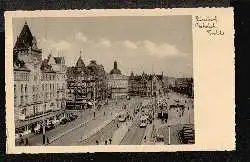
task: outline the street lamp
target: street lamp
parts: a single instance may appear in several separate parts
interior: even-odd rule
[[[169,136],[168,141],[168,145],[170,145],[171,141],[171,137],[170,136],[171,132],[170,134],[170,124],[168,127],[168,138]]]
[[[46,131],[45,133],[45,110],[46,104],[45,107],[43,109],[43,145],[45,145],[45,139],[46,141],[45,135]]]

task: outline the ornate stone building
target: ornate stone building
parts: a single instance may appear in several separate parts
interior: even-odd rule
[[[135,75],[134,76],[133,71],[129,77],[129,95],[132,96],[151,97],[149,96],[161,95],[163,94],[163,90],[164,84],[163,74],[161,75],[149,74],[145,74],[144,72],[140,75]]]
[[[124,75],[123,76],[120,70],[119,70],[117,66],[117,62],[115,60],[114,65],[114,67],[110,72],[108,79],[108,86],[110,90],[110,96],[112,99],[125,98],[127,95],[128,97],[128,77]]]
[[[107,97],[107,90],[108,86],[107,79],[107,75],[104,69],[103,65],[98,65],[95,60],[90,61],[89,65],[85,66],[84,61],[83,61],[81,56],[80,56],[75,66],[73,67],[68,68],[67,73],[67,78],[68,76],[67,83],[68,92],[67,94],[68,98],[67,103],[67,108],[72,109],[79,109],[86,108],[93,105],[94,100],[99,102],[105,100]]]
[[[65,108],[65,86],[66,82],[65,81],[65,65],[63,57],[55,57],[49,56],[48,59],[42,60],[42,50],[38,48],[36,38],[32,34],[27,23],[25,23],[20,34],[17,38],[16,42],[13,49],[13,56],[14,78],[14,102],[15,124],[17,132],[22,131],[29,131],[33,128],[35,124],[40,122],[44,119],[52,118],[61,113],[60,109],[61,110]]]

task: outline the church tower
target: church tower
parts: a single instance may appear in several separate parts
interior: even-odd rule
[[[13,49],[13,54],[17,56],[19,60],[24,61],[27,67],[32,68],[35,66],[38,67],[40,64],[41,66],[42,58],[42,50],[37,47],[37,43],[36,39],[32,34],[28,25],[26,21],[25,23],[21,31],[21,32],[17,38],[16,42]]]

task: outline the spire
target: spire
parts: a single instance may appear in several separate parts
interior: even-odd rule
[[[114,69],[117,69],[117,61],[114,61]]]
[[[19,35],[14,47],[16,49],[20,49],[21,47],[21,49],[30,47],[31,45],[32,47],[33,39],[34,39],[27,23],[26,21],[22,29],[20,34]]]
[[[81,54],[81,50],[80,52],[80,56],[76,64],[76,67],[81,68],[81,67],[85,67],[85,65],[82,59]]]

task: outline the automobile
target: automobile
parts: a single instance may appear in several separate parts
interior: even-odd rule
[[[55,128],[54,124],[52,122],[48,122],[50,123],[46,125],[46,128],[45,126],[46,131],[51,130]]]
[[[53,123],[55,127],[56,126],[60,124],[60,120],[56,119],[52,121],[52,125]]]
[[[157,135],[155,138],[157,146],[158,145],[164,145],[164,136],[162,135]]]
[[[35,133],[38,134],[39,134],[41,129],[41,125],[40,124],[36,124],[38,125],[34,128]]]
[[[72,121],[76,119],[75,115],[71,115],[67,118],[71,119],[69,120]]]
[[[67,123],[69,121],[65,118],[63,118],[60,120],[60,124],[64,124],[63,125]]]

